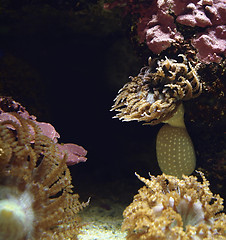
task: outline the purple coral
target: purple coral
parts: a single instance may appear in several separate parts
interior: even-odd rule
[[[137,25],[137,32],[140,42],[146,42],[150,50],[156,54],[158,54],[169,47],[170,47],[173,42],[179,41],[183,40],[183,36],[177,31],[173,16],[168,13],[168,6],[164,3],[160,3],[160,1],[154,1],[146,8],[142,7],[140,11],[141,16]]]
[[[80,162],[84,162],[88,159],[84,156],[86,156],[87,152],[83,147],[76,144],[69,143],[67,144],[59,144],[57,139],[61,136],[59,134],[51,124],[43,122],[40,122],[36,121],[36,117],[32,115],[29,114],[21,104],[8,97],[0,97],[0,122],[3,121],[10,120],[20,125],[20,121],[16,116],[12,114],[13,112],[17,113],[23,118],[32,120],[40,129],[43,135],[47,136],[48,137],[56,143],[61,153],[61,155],[62,159],[65,153],[68,155],[67,161],[67,165],[72,165],[76,164]],[[34,139],[32,139],[32,136],[34,136],[34,130],[31,126],[30,130],[30,134],[31,142],[34,142]],[[14,127],[10,125],[7,127],[14,129]]]
[[[176,3],[174,9],[174,13],[178,16],[176,19],[177,22],[184,25],[194,27],[196,26],[203,27],[211,26],[212,24],[210,20],[206,15],[204,9],[205,11],[205,7],[201,6],[203,5],[198,3],[197,4],[196,6],[195,3],[190,2],[187,6],[179,9],[179,12],[178,10],[178,6]]]
[[[67,165],[70,166],[80,162],[84,162],[88,159],[84,156],[86,156],[87,152],[84,148],[78,145],[70,143],[66,143],[68,144],[58,144],[58,149],[62,152],[66,152],[68,154]]]
[[[226,55],[225,51],[226,39],[225,35],[226,13],[226,0],[169,0],[163,1],[159,0],[138,2],[140,1],[131,0],[126,4],[127,1],[123,0],[118,0],[107,6],[110,9],[117,6],[125,8],[125,13],[136,14],[138,13],[140,17],[137,24],[137,32],[140,42],[145,42],[149,48],[153,53],[158,54],[169,47],[175,42],[183,42],[184,37],[177,26],[177,23],[194,28],[194,33],[191,38],[193,47],[197,48],[197,56],[201,62],[207,63],[214,62],[218,62]],[[199,27],[198,31],[193,27]]]
[[[196,38],[192,39],[192,44],[198,51],[197,57],[203,62],[206,63],[215,62],[219,63],[221,60],[220,54],[222,54],[226,55],[226,27],[225,25],[221,25],[216,27],[210,28],[204,33],[199,34]]]
[[[171,46],[172,43],[178,41],[183,40],[183,36],[177,31],[176,26],[174,23],[174,21],[173,17],[168,14],[164,11],[158,9],[156,14],[151,14],[151,11],[150,14],[151,18],[149,20],[145,19],[141,20],[141,21],[138,25],[138,35],[140,38],[141,43],[145,39],[148,46],[151,51],[157,54],[158,54],[164,50]],[[146,22],[146,24],[143,23]]]
[[[216,62],[220,62],[222,58],[221,55],[226,55],[226,0],[211,0],[189,1],[182,2],[179,0],[174,0],[173,10],[177,17],[176,20],[179,23],[187,26],[207,28],[206,30],[200,33],[192,39],[192,45],[196,48],[198,52],[197,56],[201,61],[205,63]]]
[[[223,0],[201,0],[199,1],[195,0],[191,1],[191,0],[184,1],[178,0],[174,0],[173,2],[172,9],[175,15],[177,16],[176,21],[184,25],[193,27],[197,26],[202,27],[214,26],[218,25],[225,24],[226,18],[226,2]]]

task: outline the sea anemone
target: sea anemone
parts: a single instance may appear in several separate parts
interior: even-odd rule
[[[115,117],[125,121],[130,121],[134,120],[146,122],[144,124],[154,125],[162,122],[167,124],[162,127],[159,132],[157,138],[157,158],[161,169],[164,173],[180,177],[184,174],[191,174],[195,168],[196,159],[193,144],[187,132],[184,122],[184,111],[182,102],[199,96],[202,91],[202,85],[199,80],[197,72],[198,65],[194,68],[184,55],[180,54],[182,61],[177,61],[173,59],[153,59],[149,58],[149,66],[143,67],[137,77],[131,77],[131,82],[127,83],[119,92],[112,109],[119,112]],[[185,169],[183,166],[185,163]]]
[[[66,164],[67,154],[61,159],[61,152],[58,150],[57,145],[53,140],[43,134],[38,125],[32,119],[26,119],[15,113],[11,113],[13,118],[17,117],[17,122],[10,120],[0,121],[0,239],[15,240],[22,240],[27,239],[31,240],[50,239],[76,239],[79,229],[79,218],[77,214],[80,210],[89,203],[80,203],[78,194],[73,194],[70,172]],[[33,134],[31,135],[31,128]]]
[[[220,213],[223,209],[223,199],[218,195],[213,195],[209,188],[209,183],[206,179],[203,173],[199,172],[202,179],[202,183],[198,181],[196,176],[183,176],[181,180],[172,176],[163,174],[156,177],[150,176],[151,180],[146,179],[136,174],[139,179],[147,185],[140,189],[138,194],[134,196],[134,200],[125,210],[123,214],[124,218],[122,226],[122,230],[127,231],[127,240],[135,240],[139,239],[148,240],[194,240],[208,239],[221,240],[225,239],[226,223],[225,225],[226,218],[224,213]]]
[[[197,75],[196,68],[193,68],[190,62],[189,63],[184,55],[180,54],[179,57],[182,57],[183,62],[177,62],[176,60],[167,58],[159,60],[148,58],[149,66],[143,67],[137,77],[130,77],[132,81],[124,85],[123,89],[120,89],[119,94],[116,98],[112,110],[115,110],[119,112],[116,117],[124,121],[133,121],[131,120],[144,121],[148,124],[154,125],[169,119],[176,111],[181,102],[199,96],[202,90],[202,86]]]
[[[161,170],[166,174],[172,175],[181,178],[182,174],[189,175],[194,171],[196,163],[196,159],[194,147],[191,139],[186,129],[184,122],[184,109],[182,104],[180,104],[175,114],[169,120],[165,121],[166,125],[162,126],[157,135],[156,144],[156,151],[158,163]]]

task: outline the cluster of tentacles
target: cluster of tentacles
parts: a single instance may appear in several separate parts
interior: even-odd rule
[[[221,212],[223,209],[223,199],[218,195],[214,195],[210,190],[208,181],[202,172],[198,172],[201,176],[200,180],[194,176],[183,176],[181,180],[173,176],[163,174],[156,177],[151,175],[150,174],[151,179],[146,179],[136,174],[139,179],[146,184],[144,185],[134,197],[133,201],[125,210],[123,214],[124,220],[121,229],[127,231],[127,240],[135,240],[139,239],[148,240],[170,240],[177,239],[190,240],[194,239],[199,240],[208,240],[212,239],[217,240],[223,240],[226,236],[226,229],[225,222],[226,218],[225,214]]]
[[[130,121],[134,120],[147,122],[147,124],[155,125],[168,119],[174,114],[182,101],[197,97],[201,94],[202,89],[202,85],[199,80],[197,70],[198,66],[194,67],[187,60],[184,55],[181,54],[177,57],[182,58],[182,62],[171,59],[153,59],[149,58],[149,65],[142,68],[137,77],[130,77],[132,80],[123,86],[115,100],[115,103],[111,109],[120,112],[114,117],[116,117],[124,121]]]
[[[0,121],[0,239],[17,240],[28,239],[32,240],[37,239],[77,239],[77,235],[80,227],[79,222],[78,212],[89,204],[87,203],[79,203],[79,194],[73,194],[70,171],[66,164],[67,154],[62,159],[62,155],[58,148],[57,144],[51,139],[43,134],[37,123],[31,119],[25,119],[17,113],[9,113],[11,120],[4,120]]]

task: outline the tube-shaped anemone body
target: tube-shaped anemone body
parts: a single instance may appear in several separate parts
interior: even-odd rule
[[[182,103],[178,108],[178,109],[174,116],[167,121],[165,121],[166,123],[159,131],[157,136],[156,145],[156,149],[157,159],[160,169],[166,174],[175,176],[181,179],[182,174],[189,175],[195,170],[196,158],[194,149],[193,144],[184,124],[184,111]]]
[[[175,176],[181,179],[182,174],[189,175],[195,170],[196,160],[193,144],[189,135],[186,128],[173,127],[166,123],[160,130],[157,136],[156,146],[157,158],[160,169],[166,174]]]

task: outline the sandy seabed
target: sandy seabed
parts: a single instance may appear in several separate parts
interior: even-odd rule
[[[119,203],[109,203],[111,202],[102,204],[96,203],[91,204],[87,208],[83,210],[81,214],[83,228],[82,226],[81,232],[78,236],[78,240],[121,240],[125,239],[126,233],[121,231],[121,226],[123,218],[122,213],[126,206],[123,206]]]

